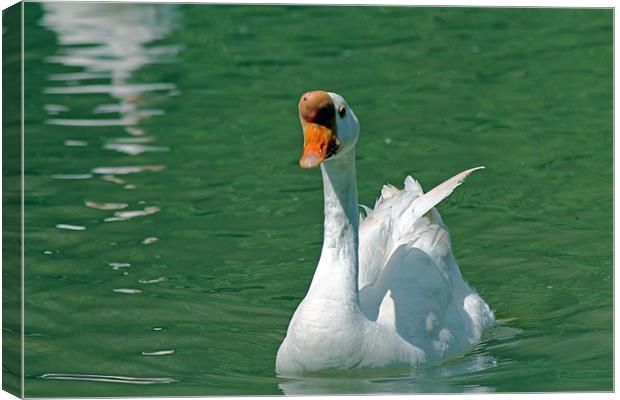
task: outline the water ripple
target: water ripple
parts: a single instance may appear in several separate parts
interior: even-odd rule
[[[151,207],[147,207],[143,210],[129,211],[125,211],[115,212],[113,217],[106,218],[105,221],[108,222],[121,221],[125,221],[137,217],[150,215],[159,212],[160,208],[152,206]]]
[[[131,265],[130,263],[126,263],[110,262],[108,265],[112,267],[114,270],[118,270],[122,268],[126,268],[131,267]]]
[[[86,227],[77,225],[63,224],[58,224],[57,223],[56,228],[61,229],[77,231],[81,231],[86,229]]]
[[[174,350],[158,350],[160,351],[148,352],[142,352],[142,355],[149,356],[160,356],[173,354],[176,351]]]
[[[90,201],[86,201],[85,204],[87,207],[102,210],[118,210],[126,208],[129,206],[127,203],[99,203]]]
[[[176,85],[169,83],[153,83],[149,84],[101,85],[88,85],[59,87],[51,87],[44,89],[44,93],[49,94],[98,94],[105,93],[117,97],[123,97],[148,91],[171,90],[176,89]]]
[[[157,237],[147,237],[140,243],[145,244],[151,244],[159,240]]]
[[[113,289],[113,292],[125,294],[137,294],[143,292],[139,289],[127,288],[116,288],[118,289]]]
[[[84,141],[76,140],[65,140],[64,143],[65,146],[74,147],[83,147],[88,146],[88,143]]]
[[[152,279],[140,279],[138,282],[142,284],[148,284],[159,283],[164,281],[167,279],[164,277],[158,277],[160,278]]]
[[[53,119],[49,119],[45,122],[50,125],[71,126],[84,126],[88,127],[99,126],[123,126],[136,124],[139,121],[136,117],[128,116],[123,118],[117,119],[59,119],[61,118]]]
[[[70,180],[76,180],[89,179],[93,177],[93,175],[91,174],[55,174],[50,176],[55,179]]]
[[[107,143],[109,144],[105,144],[103,148],[106,150],[112,150],[127,154],[133,156],[141,154],[147,152],[166,152],[170,150],[169,147],[163,146],[148,146],[140,144],[113,143],[112,143]]]
[[[125,376],[107,375],[85,374],[73,374],[51,373],[45,373],[47,374],[40,375],[39,378],[53,380],[71,380],[84,381],[107,382],[133,384],[140,384],[144,385],[153,384],[168,384],[178,382],[180,381],[171,377],[133,377]]]
[[[133,166],[111,167],[98,167],[93,169],[92,173],[98,174],[109,175],[122,175],[142,172],[145,171],[153,171],[155,172],[163,170],[166,166],[158,165],[154,165],[150,166]]]

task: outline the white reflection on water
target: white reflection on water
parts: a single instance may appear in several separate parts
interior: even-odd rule
[[[58,380],[89,381],[100,382],[107,382],[145,385],[152,384],[168,384],[177,382],[177,380],[171,377],[152,377],[148,378],[124,376],[112,375],[79,374],[47,373],[40,376],[41,379]]]
[[[105,220],[106,222],[119,221],[124,221],[138,217],[150,215],[158,212],[161,210],[157,207],[152,206],[150,207],[146,207],[145,209],[141,210],[127,211],[123,211],[115,212],[113,217],[106,218]]]
[[[147,44],[165,37],[176,25],[177,16],[175,5],[155,4],[77,3],[43,2],[42,6],[45,12],[41,24],[56,33],[60,49],[58,53],[47,58],[48,62],[61,64],[70,67],[81,67],[84,71],[53,74],[48,79],[57,85],[44,89],[45,94],[73,95],[106,94],[117,100],[117,104],[99,105],[91,114],[97,114],[99,118],[80,118],[68,116],[64,112],[62,118],[50,118],[47,124],[69,126],[136,126],[143,118],[164,114],[163,110],[140,110],[141,97],[145,91],[167,91],[173,95],[178,94],[176,84],[163,82],[132,83],[132,75],[143,66],[154,63],[173,62],[182,47],[178,45],[162,45],[152,46]],[[49,115],[57,115],[68,108],[48,108]],[[125,152],[121,148],[109,146],[105,149]],[[100,118],[100,114],[114,114],[107,118]],[[133,151],[126,154],[140,154]],[[105,79],[110,83],[101,83]],[[57,83],[66,83],[62,87]]]
[[[89,201],[85,201],[85,204],[87,207],[102,210],[117,210],[126,208],[130,205],[126,203],[100,203]]]
[[[58,224],[57,223],[56,228],[61,229],[77,231],[81,231],[86,229],[86,227],[78,225],[62,224]]]
[[[477,393],[492,392],[493,388],[475,385],[464,386],[456,384],[452,379],[461,375],[482,371],[493,367],[497,364],[494,358],[487,354],[478,354],[465,357],[460,360],[451,362],[441,366],[426,368],[414,371],[390,374],[389,371],[380,371],[375,375],[366,375],[362,372],[349,374],[342,373],[329,376],[309,376],[297,378],[285,378],[278,385],[285,395],[355,394],[378,394],[445,393],[456,392],[463,393],[472,392]]]
[[[134,76],[139,69],[149,64],[174,62],[182,46],[178,45],[152,45],[152,42],[162,39],[177,25],[179,19],[175,5],[163,4],[75,3],[45,2],[40,5],[45,12],[40,24],[56,34],[58,45],[56,52],[46,58],[47,62],[60,64],[70,68],[70,72],[52,74],[48,78],[51,85],[43,90],[46,95],[58,96],[59,100],[45,106],[48,115],[47,124],[71,127],[98,127],[114,136],[102,142],[101,149],[136,156],[149,152],[166,152],[170,150],[167,146],[154,145],[156,138],[152,135],[142,138],[145,129],[137,127],[142,119],[166,115],[164,110],[144,108],[144,97],[147,92],[165,92],[175,96],[180,93],[175,84],[168,82],[136,82]],[[102,180],[124,185],[124,189],[133,189],[137,186],[113,175],[139,172],[144,170],[159,171],[163,166],[146,167],[125,166],[93,168],[93,174],[103,174]],[[74,173],[52,175],[57,179],[91,179],[92,174]],[[84,95],[100,99],[103,94],[104,99],[85,112],[79,106],[89,103],[82,101]],[[86,141],[67,138],[64,145],[76,148],[89,146]],[[108,218],[107,222],[130,219],[122,215]]]
[[[139,289],[129,288],[116,288],[118,289],[113,289],[113,292],[127,294],[137,294],[143,292]]]
[[[357,394],[382,394],[441,393],[482,393],[495,391],[493,387],[467,384],[463,383],[469,377],[481,372],[498,366],[498,360],[489,352],[484,349],[490,343],[510,343],[523,332],[521,330],[504,325],[504,321],[498,321],[498,325],[489,332],[483,341],[470,353],[438,365],[411,371],[407,370],[395,370],[325,373],[312,376],[292,377],[282,377],[278,386],[285,395]]]
[[[100,3],[78,3],[42,2],[45,13],[41,22],[43,26],[55,32],[60,46],[65,46],[61,54],[50,56],[48,61],[75,67],[83,67],[85,71],[53,75],[49,79],[57,81],[110,78],[114,87],[119,83],[125,83],[135,71],[148,64],[159,62],[174,58],[181,49],[179,45],[145,47],[148,43],[161,39],[175,27],[177,18],[175,5]]]
[[[124,189],[135,189],[137,184],[126,182],[138,173],[162,171],[166,166],[137,161],[134,165],[117,165],[111,151],[139,158],[141,154],[170,151],[167,146],[156,145],[157,137],[140,124],[144,119],[165,117],[165,110],[149,108],[149,97],[153,94],[175,96],[181,94],[175,83],[140,81],[136,73],[146,65],[174,62],[182,46],[153,44],[166,36],[177,24],[178,17],[175,5],[156,4],[82,3],[42,2],[41,6],[45,12],[40,24],[56,34],[58,45],[53,54],[46,58],[46,62],[58,64],[65,70],[48,76],[48,87],[43,89],[43,95],[51,100],[44,107],[48,125],[63,126],[73,137],[64,137],[64,157],[78,157],[93,153],[96,142],[109,158],[110,162],[91,166],[90,171],[74,171],[51,175],[54,179],[73,180],[85,190],[89,182],[79,182],[95,177],[119,185]],[[82,200],[83,206],[100,213],[105,224],[144,218],[161,211],[158,206],[135,206],[150,203],[121,193],[113,186],[105,194],[105,201],[95,198]],[[151,384],[167,384],[177,382],[173,377],[142,377],[69,373],[45,373],[38,378],[52,380],[105,382],[146,385]],[[111,296],[127,296],[130,301],[166,279],[166,277],[138,280],[141,289],[134,287],[136,282],[127,278],[118,287],[116,281],[107,282]],[[112,271],[119,271],[122,277],[129,275],[132,264],[124,261],[112,260],[107,263]],[[72,231],[98,228],[97,224],[71,225],[59,222],[55,228]],[[152,243],[158,239],[141,231],[134,241],[143,244]],[[172,355],[176,350],[142,351],[143,356],[159,356]],[[109,201],[112,193],[118,193],[123,201]],[[100,192],[90,192],[93,198]],[[115,241],[109,245],[120,245]]]
[[[143,350],[142,355],[147,356],[161,356],[173,354],[175,353],[175,350],[171,349],[172,350],[161,350],[149,352],[144,351]]]
[[[94,176],[91,174],[54,174],[50,176],[55,179],[70,180],[81,180],[90,179]]]
[[[166,167],[159,165],[155,165],[151,166],[132,166],[110,167],[98,167],[93,169],[92,172],[98,174],[104,174],[123,175],[137,173],[145,171],[152,171],[157,172],[162,170]]]
[[[103,148],[110,150],[114,150],[130,155],[137,155],[146,152],[162,152],[169,151],[169,148],[165,146],[151,146],[139,144],[117,143],[106,143]]]

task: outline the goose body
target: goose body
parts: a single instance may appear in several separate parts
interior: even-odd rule
[[[414,178],[406,177],[402,191],[391,185],[384,186],[373,210],[365,206],[366,216],[362,219],[358,210],[355,165],[355,146],[359,132],[358,119],[340,95],[316,91],[304,94],[299,105],[305,143],[300,165],[305,168],[320,166],[324,185],[325,208],[324,239],[321,256],[308,292],[291,319],[286,336],[277,353],[276,372],[283,375],[315,371],[395,367],[414,367],[437,362],[468,349],[479,340],[484,330],[494,323],[494,314],[482,298],[464,281],[451,249],[450,236],[435,206],[452,192],[475,168],[459,173],[425,194]]]

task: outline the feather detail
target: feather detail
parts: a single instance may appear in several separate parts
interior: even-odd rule
[[[378,323],[386,327],[393,329],[395,329],[396,323],[395,303],[392,297],[392,291],[388,289],[380,305],[377,320]]]
[[[443,259],[449,254],[451,246],[450,238],[438,212],[433,207],[451,194],[471,173],[485,167],[477,167],[462,172],[443,182],[425,194],[417,181],[410,176],[406,177],[404,181],[404,190],[399,190],[391,185],[384,185],[381,194],[374,208],[363,207],[366,212],[366,217],[361,221],[359,236],[360,245],[359,250],[359,258],[360,262],[358,283],[360,288],[374,283],[395,250],[399,246],[403,244],[420,249],[430,255],[432,259],[440,265],[444,264]]]
[[[382,188],[380,197],[377,200],[374,208],[376,208],[382,204],[396,195],[398,195],[400,192],[397,188],[392,185],[388,184],[387,184],[382,187]]]
[[[407,176],[404,181],[404,189],[405,191],[412,192],[419,196],[423,194],[423,191],[421,185],[414,179],[410,176]]]
[[[417,219],[425,214],[440,202],[451,194],[465,179],[468,176],[473,172],[485,168],[483,165],[479,167],[473,168],[462,172],[440,184],[425,194],[417,198],[411,206],[414,215],[414,219]]]

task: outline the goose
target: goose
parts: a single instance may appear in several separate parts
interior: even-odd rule
[[[401,367],[412,368],[436,364],[466,351],[479,341],[484,331],[495,323],[494,313],[489,306],[463,279],[451,248],[450,236],[435,206],[461,184],[469,174],[484,167],[473,168],[457,174],[425,194],[418,182],[408,176],[401,191],[392,185],[384,185],[373,209],[365,207],[366,216],[362,217],[358,210],[355,159],[355,148],[359,134],[358,119],[343,97],[335,93],[317,90],[303,94],[299,102],[299,115],[304,135],[304,147],[299,163],[302,168],[321,168],[324,192],[324,237],[321,255],[308,291],[291,318],[286,335],[277,352],[275,369],[279,376],[296,375],[311,372]]]

